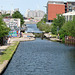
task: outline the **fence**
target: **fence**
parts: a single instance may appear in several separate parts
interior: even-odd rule
[[[65,36],[65,44],[72,45],[74,45],[75,47],[75,37],[69,36]]]

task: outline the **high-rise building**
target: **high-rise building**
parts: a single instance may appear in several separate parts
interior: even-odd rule
[[[54,17],[55,19],[57,14],[61,14],[73,11],[75,11],[75,2],[71,1],[63,2],[65,1],[48,1],[47,6],[47,20],[48,22],[52,22],[54,19]]]
[[[75,2],[71,1],[66,1],[68,2],[64,2],[65,6],[65,13],[75,11]]]
[[[55,19],[57,14],[61,14],[65,13],[65,6],[64,2],[58,1],[48,1],[47,6],[47,16],[48,22],[52,22],[54,19],[54,17]]]
[[[33,10],[35,11],[31,10],[28,9],[26,12],[25,17],[31,18],[32,16],[32,18],[37,17],[43,17],[45,14],[46,13],[41,10]]]

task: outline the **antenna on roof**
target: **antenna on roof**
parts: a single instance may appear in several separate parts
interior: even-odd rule
[[[13,12],[13,1],[11,1],[11,5],[10,16],[12,16]]]

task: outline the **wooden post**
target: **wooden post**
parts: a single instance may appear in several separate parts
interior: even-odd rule
[[[42,35],[41,38],[43,41],[44,36],[44,32],[46,31],[42,31]]]

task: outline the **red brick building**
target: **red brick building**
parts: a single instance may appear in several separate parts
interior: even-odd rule
[[[56,16],[57,14],[61,14],[65,13],[65,4],[48,4],[48,20],[55,20],[53,19],[57,17]]]
[[[48,22],[52,22],[54,19],[55,17],[56,19],[56,15],[59,14],[68,13],[66,12],[74,11],[75,9],[75,2],[69,2],[57,1],[48,1],[47,6],[47,20]]]
[[[54,19],[54,17],[55,19],[57,14],[61,14],[65,13],[65,4],[63,2],[53,1],[49,1],[47,5],[48,9],[47,7],[47,13],[48,17],[47,15],[48,21],[48,22],[52,22]]]

